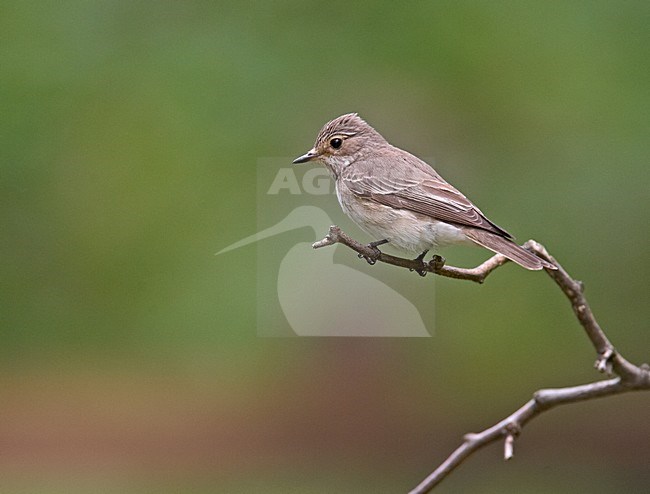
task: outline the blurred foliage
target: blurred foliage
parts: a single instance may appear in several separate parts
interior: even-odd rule
[[[220,2],[70,1],[4,3],[0,7],[0,231],[0,351],[3,373],[0,436],[2,492],[146,491],[154,485],[159,492],[405,492],[447,455],[466,431],[490,425],[528,399],[534,388],[575,384],[598,378],[590,368],[594,355],[562,296],[544,276],[507,266],[480,287],[448,280],[421,279],[403,270],[355,265],[397,286],[435,320],[435,337],[415,340],[257,338],[256,320],[256,274],[254,245],[216,258],[214,252],[256,231],[256,164],[259,157],[295,157],[310,147],[321,124],[344,112],[357,111],[393,143],[423,157],[520,240],[533,237],[545,244],[573,275],[585,281],[592,308],[612,340],[632,362],[648,360],[648,178],[650,94],[650,3],[637,1],[499,2]],[[497,447],[481,452],[443,485],[439,492],[643,492],[649,483],[647,397],[639,394],[552,412],[527,428],[517,446],[515,463],[503,466]],[[444,254],[454,265],[478,263],[487,253],[452,249]],[[338,262],[351,262],[352,252],[337,251]],[[347,231],[361,235],[347,220],[339,221]]]

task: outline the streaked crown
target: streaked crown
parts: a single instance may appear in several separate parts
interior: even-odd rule
[[[335,178],[340,175],[341,170],[361,158],[379,152],[387,146],[390,146],[384,138],[355,113],[349,113],[336,118],[323,126],[318,135],[314,147],[307,153],[297,158],[292,162],[296,164],[305,163],[309,161],[317,161],[323,163],[330,171]]]
[[[326,143],[334,136],[350,137],[356,137],[377,138],[384,141],[382,136],[356,113],[349,113],[340,116],[332,120],[323,126],[318,135],[316,142],[316,148],[323,146]]]

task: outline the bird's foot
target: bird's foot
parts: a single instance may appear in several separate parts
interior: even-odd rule
[[[358,258],[362,258],[366,260],[370,265],[374,265],[379,259],[382,253],[378,248],[379,245],[387,244],[390,241],[386,239],[375,241],[368,243],[367,247],[372,250],[372,255],[366,255],[359,253]]]
[[[428,271],[428,265],[424,260],[424,258],[428,252],[428,248],[418,256],[412,261],[417,262],[421,265],[420,266],[419,268],[409,269],[411,271],[416,271],[420,276],[425,277]]]
[[[369,243],[367,247],[376,248],[380,245],[383,245],[390,242],[389,241],[388,239],[381,239],[383,240],[374,241]]]
[[[431,269],[435,272],[438,271],[445,265],[446,261],[444,257],[438,255],[434,255],[428,264]]]

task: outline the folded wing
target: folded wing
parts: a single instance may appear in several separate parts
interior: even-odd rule
[[[350,166],[345,170],[341,178],[348,189],[358,196],[370,199],[378,203],[398,209],[403,209],[422,214],[431,218],[453,224],[478,228],[509,239],[513,238],[510,234],[486,218],[481,211],[462,194],[433,171],[429,173],[421,167],[408,167],[408,178],[400,177],[395,175],[404,175],[404,169],[398,170],[397,174],[392,170],[382,169],[382,174],[371,173],[374,165],[369,159],[361,170]],[[430,169],[428,165],[418,161]]]

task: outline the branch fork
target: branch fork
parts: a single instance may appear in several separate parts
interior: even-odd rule
[[[524,248],[556,266],[556,270],[544,269],[569,300],[578,321],[598,355],[594,365],[599,372],[616,377],[576,386],[554,389],[542,389],[535,392],[530,400],[512,414],[493,426],[479,433],[465,434],[463,443],[434,471],[409,493],[422,494],[428,493],[474,452],[490,443],[504,438],[504,459],[508,460],[514,457],[514,442],[527,422],[543,412],[557,406],[637,390],[650,390],[650,368],[648,364],[635,365],[624,359],[611,343],[598,323],[584,295],[584,284],[580,281],[573,279],[549,253],[543,245],[531,239],[524,244]],[[360,243],[348,236],[337,226],[331,226],[326,236],[312,245],[316,249],[340,243],[352,249],[371,264],[382,262],[415,271],[424,276],[429,272],[441,276],[481,283],[495,270],[509,261],[504,255],[496,254],[475,268],[462,268],[445,265],[443,259],[436,256],[428,263],[420,259],[406,259],[385,254],[374,246]]]

